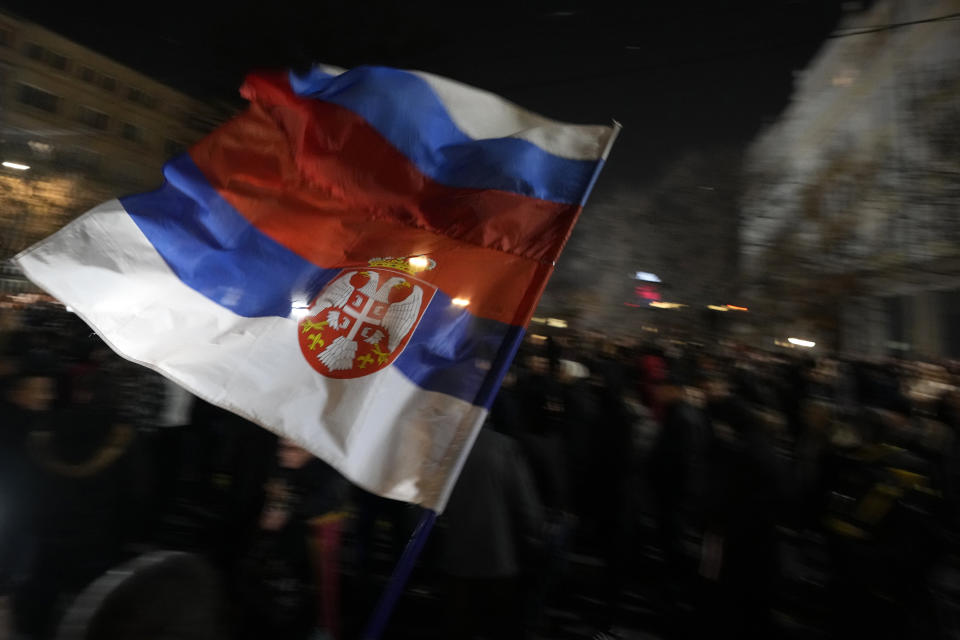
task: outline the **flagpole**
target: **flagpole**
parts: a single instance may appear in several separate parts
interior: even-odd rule
[[[419,521],[396,566],[386,588],[377,605],[370,620],[361,636],[362,640],[379,640],[387,623],[412,571],[416,561],[433,527],[437,517],[437,513],[430,509],[424,509]]]
[[[590,195],[602,170],[605,165],[611,150],[622,129],[622,124],[615,120],[612,120],[612,130],[601,154],[600,159],[596,166],[588,184],[584,192],[580,202],[581,207],[585,206]]]

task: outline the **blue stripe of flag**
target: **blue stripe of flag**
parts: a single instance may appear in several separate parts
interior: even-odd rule
[[[293,307],[311,299],[342,270],[318,267],[262,233],[251,224],[212,187],[188,155],[177,156],[164,167],[165,183],[158,190],[121,199],[122,206],[182,282],[211,300],[243,317],[289,316]],[[488,408],[523,334],[523,328],[479,317],[453,305],[449,296],[438,290],[401,355],[392,364],[421,388],[451,395]]]
[[[302,74],[290,73],[291,86],[296,94],[339,105],[359,115],[428,176],[441,184],[453,187],[500,190],[560,203],[580,204],[596,170],[597,161],[569,159],[554,155],[528,141],[517,138],[472,139],[457,127],[439,98],[425,80],[410,72],[388,68],[366,66],[335,76],[316,68]]]

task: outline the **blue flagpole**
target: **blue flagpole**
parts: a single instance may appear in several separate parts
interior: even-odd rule
[[[412,571],[418,557],[424,546],[437,518],[437,513],[429,509],[424,509],[423,513],[395,568],[386,588],[377,605],[370,620],[361,636],[362,640],[379,640]]]
[[[612,123],[612,130],[603,150],[599,161],[582,196],[580,203],[581,207],[585,206],[590,196],[602,170],[605,165],[611,150],[622,129],[622,125],[615,119]]]

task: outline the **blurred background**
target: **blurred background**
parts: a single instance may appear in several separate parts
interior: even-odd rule
[[[889,637],[956,637],[955,557],[960,299],[960,0],[787,0],[662,3],[567,0],[389,3],[301,2],[159,5],[121,11],[101,4],[6,1],[0,11],[0,369],[7,406],[6,461],[27,460],[30,439],[58,433],[53,410],[110,406],[75,423],[93,425],[56,446],[70,460],[116,450],[82,476],[100,488],[78,489],[62,466],[44,466],[61,483],[41,484],[59,507],[39,517],[37,564],[6,567],[8,637],[52,637],[77,594],[111,566],[159,548],[191,551],[234,587],[227,602],[282,598],[281,578],[258,575],[272,552],[252,531],[288,530],[286,518],[272,529],[268,506],[298,494],[315,507],[298,524],[327,513],[345,514],[340,527],[316,529],[316,540],[344,535],[343,565],[331,574],[287,578],[313,594],[342,572],[344,637],[356,632],[416,516],[409,509],[338,486],[315,461],[300,460],[260,430],[198,403],[146,370],[118,361],[73,314],[30,284],[8,259],[102,200],[160,186],[162,164],[244,108],[236,92],[245,72],[258,68],[377,64],[431,71],[492,91],[549,117],[581,124],[619,120],[625,128],[547,288],[497,414],[497,433],[520,446],[537,498],[522,508],[545,514],[539,545],[506,574],[522,577],[523,616],[488,601],[490,584],[450,582],[450,543],[440,543],[407,594],[393,637],[454,637],[419,620],[419,611],[439,619],[444,594],[456,593],[543,637],[704,637],[680,621],[694,610],[723,629],[757,637],[831,637],[847,634]],[[95,547],[101,523],[89,514],[115,514],[115,547]],[[60,582],[49,578],[76,553],[92,559]],[[900,505],[874,518],[870,500],[878,492]],[[137,481],[102,474],[127,459]],[[250,613],[269,629],[276,611]],[[76,495],[101,496],[95,506],[71,502]],[[70,512],[83,523],[51,529]],[[9,549],[35,548],[12,533]],[[759,624],[738,628],[731,610]],[[8,488],[33,474],[10,471]],[[288,638],[304,627],[294,612]],[[902,555],[919,546],[931,556]]]
[[[143,16],[103,9],[8,2],[0,41],[3,161],[31,166],[27,171],[3,166],[4,230],[0,258],[7,258],[97,201],[157,185],[161,163],[243,107],[235,92],[246,70],[271,66],[304,67],[318,60],[343,66],[374,63],[431,71],[486,88],[557,119],[580,122],[622,121],[624,132],[546,294],[543,311],[579,326],[634,334],[639,326],[669,325],[697,331],[735,331],[763,344],[800,333],[832,349],[880,354],[890,348],[954,357],[959,347],[948,329],[958,314],[952,251],[956,245],[957,4],[925,1],[847,2],[796,0],[669,5],[542,0],[457,7],[444,3],[285,3],[279,7],[240,2],[229,10],[175,5]],[[3,286],[8,292],[27,288],[5,264]],[[633,277],[639,270],[656,275],[655,291]],[[721,311],[724,304],[748,308],[746,315]],[[684,307],[651,307],[649,302],[674,302]]]

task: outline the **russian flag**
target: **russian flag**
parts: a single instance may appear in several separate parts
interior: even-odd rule
[[[425,73],[366,66],[347,71],[320,66],[307,73],[268,73],[249,76],[242,89],[250,108],[164,167],[165,182],[158,190],[103,203],[17,257],[17,262],[33,281],[76,311],[118,354],[160,372],[198,396],[302,444],[360,486],[385,496],[441,510],[615,135],[612,127],[567,125],[535,115],[486,92]]]

